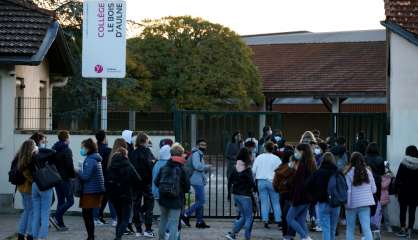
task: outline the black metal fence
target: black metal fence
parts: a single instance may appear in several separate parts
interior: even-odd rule
[[[193,145],[192,141],[199,138],[205,138],[208,142],[208,155],[205,160],[213,166],[209,175],[208,187],[206,187],[206,203],[204,211],[204,215],[208,217],[233,217],[236,215],[234,210],[233,203],[227,199],[227,177],[226,175],[227,161],[225,157],[225,149],[232,135],[235,131],[239,131],[245,135],[250,131],[259,139],[260,130],[265,124],[270,126],[274,129],[280,129],[290,144],[296,144],[299,140],[304,131],[316,129],[320,130],[324,137],[333,135],[344,136],[347,140],[347,146],[350,150],[355,140],[356,133],[361,131],[365,133],[369,141],[373,141],[378,143],[382,156],[386,156],[386,113],[342,113],[338,114],[324,113],[291,113],[269,112],[209,112],[187,111],[176,111],[174,114],[174,129],[176,141],[181,142],[186,148],[190,149]],[[188,203],[193,202],[193,196],[190,196]],[[196,133],[191,133],[194,127],[196,128]]]

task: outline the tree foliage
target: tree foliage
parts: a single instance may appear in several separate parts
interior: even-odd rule
[[[100,79],[89,79],[81,77],[82,32],[83,6],[80,0],[71,1],[65,0],[27,0],[33,2],[40,7],[54,11],[60,23],[67,40],[73,58],[74,68],[75,72],[66,86],[62,88],[55,88],[53,95],[54,112],[65,117],[70,116],[79,118],[85,116],[90,115],[97,110],[97,102],[100,95]],[[127,53],[127,74],[126,79],[110,79],[108,87],[109,102],[109,106],[116,108],[124,107],[126,109],[141,109],[149,106],[151,101],[150,92],[150,83],[147,79],[149,74],[141,63],[137,62],[136,57]],[[130,31],[134,32],[141,26],[137,23],[130,21],[128,24]]]
[[[238,109],[246,109],[252,101],[259,104],[262,100],[260,77],[251,59],[251,51],[236,33],[227,28],[220,25],[211,23],[200,18],[194,18],[187,16],[181,17],[167,17],[157,20],[148,20],[144,22],[144,29],[139,36],[128,41],[129,52],[137,57],[151,73],[153,99],[169,108],[174,104],[179,109],[212,110],[229,108]]]

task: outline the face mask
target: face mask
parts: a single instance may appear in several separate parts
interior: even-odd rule
[[[82,156],[86,156],[87,154],[85,148],[84,147],[80,149],[80,155]]]
[[[294,158],[297,160],[301,160],[302,156],[303,155],[299,152],[295,152],[294,154]]]
[[[35,146],[33,150],[33,153],[37,153],[39,150],[38,146]]]
[[[276,142],[280,142],[282,138],[280,136],[276,136],[275,138]]]
[[[314,151],[315,156],[316,155],[320,155],[322,151],[321,150],[320,148],[315,148]]]
[[[199,147],[199,150],[204,153],[206,152],[206,148]]]
[[[47,144],[45,143],[43,143],[38,146],[41,148],[47,148]]]

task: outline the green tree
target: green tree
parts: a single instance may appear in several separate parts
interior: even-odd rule
[[[27,0],[33,2],[40,7],[54,11],[60,23],[67,40],[70,50],[72,54],[75,72],[66,86],[62,88],[55,88],[53,94],[54,99],[53,104],[54,112],[61,117],[66,117],[81,118],[91,116],[96,111],[98,98],[100,95],[100,80],[96,79],[86,79],[81,76],[82,31],[82,22],[83,8],[82,1],[78,0],[73,1],[63,0]],[[136,57],[127,53],[127,74],[126,79],[109,79],[108,89],[109,101],[109,105],[116,108],[125,107],[123,108],[140,109],[149,106],[151,101],[150,86],[149,73],[142,64],[136,61]],[[141,25],[132,21],[128,21],[128,26],[129,32],[136,32]]]
[[[161,19],[144,21],[144,29],[139,36],[128,40],[128,51],[137,57],[138,61],[144,64],[151,74],[153,99],[156,103],[164,105],[168,109],[174,105],[180,109],[213,110],[229,108],[234,109],[247,109],[252,102],[260,103],[263,99],[259,74],[251,59],[252,51],[241,39],[239,35],[229,29],[218,24],[211,23],[200,18],[194,18],[187,16],[180,17],[166,17]]]

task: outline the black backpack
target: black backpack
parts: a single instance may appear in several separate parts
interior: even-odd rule
[[[180,196],[180,192],[181,192],[180,188],[181,174],[181,168],[177,166],[174,166],[176,167],[165,165],[160,171],[161,177],[160,175],[159,188],[159,193],[161,197],[176,198]]]
[[[339,171],[338,170],[335,174],[331,175],[330,179],[329,179],[327,191],[328,191],[328,197],[329,205],[332,207],[337,207],[342,206],[347,203],[347,192],[348,188],[344,175]]]
[[[18,170],[17,164],[18,160],[17,156],[12,162],[11,167],[8,173],[9,178],[9,182],[14,185],[20,185],[24,183],[25,182],[25,178],[22,172]]]

